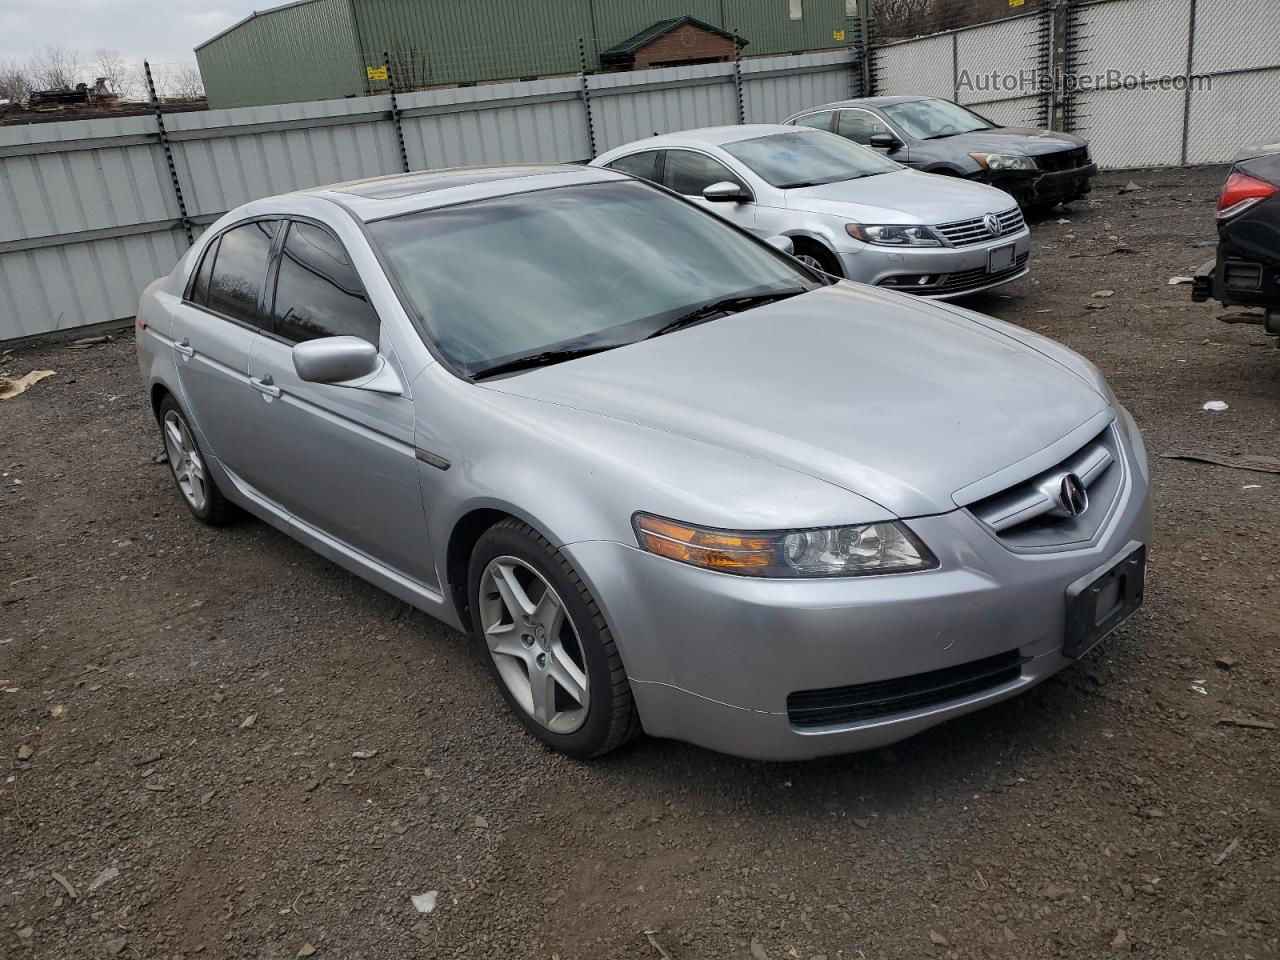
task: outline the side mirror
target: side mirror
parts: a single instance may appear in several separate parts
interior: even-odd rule
[[[871,135],[869,140],[870,146],[874,148],[892,150],[901,144],[897,137],[890,133],[877,133]]]
[[[727,181],[722,181],[710,185],[703,190],[702,195],[704,199],[710,202],[742,202],[748,199],[746,192],[739,184]]]
[[[775,248],[788,255],[794,255],[794,243],[790,237],[780,235],[777,235],[766,238],[766,242]]]
[[[337,384],[369,377],[378,372],[381,362],[377,348],[372,344],[360,338],[351,336],[334,336],[305,341],[297,344],[291,349],[295,371],[301,380],[314,383]]]

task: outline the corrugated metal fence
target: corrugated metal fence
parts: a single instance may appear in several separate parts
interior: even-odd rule
[[[0,340],[131,317],[143,286],[169,271],[187,247],[186,232],[153,116],[0,127]],[[583,161],[598,153],[642,136],[704,125],[777,121],[809,105],[856,94],[861,64],[848,49],[794,56],[746,59],[740,64],[707,64],[585,77],[575,76],[401,94],[396,98],[409,168],[420,169],[479,163]],[[164,124],[193,232],[247,200],[325,183],[400,172],[403,166],[388,96],[164,115]]]
[[[1243,146],[1280,137],[1280,18],[1270,4],[1246,4],[1238,0],[1066,0],[1045,3],[1033,14],[872,48],[874,93],[942,96],[953,99],[1000,123],[1057,127],[1088,138],[1095,160],[1104,167],[1136,167],[1229,161]]]

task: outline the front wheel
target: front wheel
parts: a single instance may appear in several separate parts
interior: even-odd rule
[[[844,276],[838,260],[832,253],[818,243],[811,241],[800,241],[795,244],[794,258],[804,265],[833,277],[840,279]]]
[[[596,602],[568,560],[530,526],[512,518],[495,525],[479,539],[468,569],[473,631],[505,700],[531,734],[558,751],[580,759],[597,756],[617,748],[639,730],[638,720],[620,655]]]

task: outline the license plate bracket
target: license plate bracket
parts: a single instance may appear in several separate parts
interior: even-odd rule
[[[1015,261],[1015,244],[1011,243],[992,248],[988,253],[988,273],[1000,273],[1013,268]]]
[[[1066,626],[1063,654],[1072,659],[1080,658],[1141,607],[1144,593],[1147,550],[1144,544],[1133,541],[1122,552],[1120,558],[1101,571],[1092,572],[1071,584],[1066,591]]]

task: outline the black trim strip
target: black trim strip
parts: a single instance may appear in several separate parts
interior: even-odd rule
[[[418,460],[443,471],[447,471],[451,466],[451,462],[444,458],[419,448],[415,448],[415,455]]]

